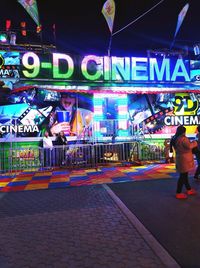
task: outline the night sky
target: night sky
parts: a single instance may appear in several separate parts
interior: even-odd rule
[[[73,1],[65,0],[48,1],[46,0],[37,0],[40,19],[43,28],[42,41],[45,44],[56,44],[58,52],[83,54],[84,55],[89,54],[106,55],[109,43],[110,33],[105,19],[101,12],[103,5],[106,1],[98,0]],[[188,1],[182,0],[166,0],[142,18],[121,32],[113,36],[112,41],[111,54],[117,56],[135,56],[146,55],[146,51],[150,49],[169,49],[172,42],[179,13],[186,3],[191,4],[182,25],[176,37],[174,48],[175,49],[188,45],[190,53],[193,53],[193,45],[200,42],[200,7],[199,0],[192,0]],[[5,30],[5,20],[9,18],[12,22],[12,30],[17,31],[17,43],[34,42],[41,42],[35,33],[36,25],[24,8],[15,0],[5,0],[1,2],[1,15],[0,24],[1,30]],[[160,0],[115,0],[116,9],[113,33],[125,26],[154,6]],[[28,33],[26,38],[22,38],[20,31],[20,21],[26,21],[27,25]],[[55,22],[56,28],[56,39],[54,39],[52,26]]]

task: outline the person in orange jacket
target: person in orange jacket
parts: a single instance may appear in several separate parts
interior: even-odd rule
[[[177,127],[176,133],[172,138],[170,144],[170,149],[174,148],[174,149],[176,153],[176,169],[180,174],[177,184],[176,197],[178,199],[186,199],[188,195],[194,195],[196,194],[196,190],[192,189],[189,183],[188,176],[189,171],[191,171],[194,167],[194,157],[192,151],[192,149],[196,147],[197,146],[197,142],[195,140],[191,142],[190,141],[186,136],[186,128],[181,125]],[[186,189],[186,193],[182,193],[182,189],[184,185]]]
[[[196,138],[198,146],[194,149],[196,150],[193,150],[193,154],[195,154],[197,163],[197,167],[194,175],[194,179],[198,181],[200,181],[199,174],[200,176],[200,125],[198,125],[196,130],[197,130]]]

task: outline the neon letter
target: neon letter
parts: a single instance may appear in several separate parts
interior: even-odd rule
[[[171,78],[171,81],[176,81],[177,76],[181,76],[185,78],[185,81],[190,81],[189,75],[188,74],[184,63],[182,59],[178,59],[175,66],[174,71]],[[179,70],[180,68],[180,72]]]
[[[162,62],[160,70],[159,71],[158,63],[156,58],[150,58],[150,80],[153,81],[155,80],[154,74],[156,74],[158,82],[159,81],[163,81],[164,71],[166,75],[165,80],[166,81],[170,81],[170,63],[169,59],[163,59]]]
[[[53,78],[58,78],[67,79],[71,77],[74,71],[74,64],[72,59],[69,55],[57,53],[53,53]],[[59,63],[61,59],[62,60],[66,61],[68,67],[66,72],[64,73],[60,73]]]
[[[38,56],[34,53],[32,52],[28,52],[24,54],[22,58],[22,63],[25,68],[32,71],[33,72],[28,72],[27,70],[23,70],[22,72],[25,77],[32,78],[36,77],[39,73],[40,69],[40,60]],[[31,62],[33,63],[30,63]]]
[[[91,55],[84,57],[84,59],[82,60],[81,67],[82,73],[85,78],[89,80],[97,80],[101,77],[103,70],[103,59],[102,57],[98,57],[93,55]],[[93,65],[91,65],[90,72],[90,73],[88,72],[89,66],[87,66],[91,63],[93,63]]]
[[[132,74],[131,72],[132,78],[130,79],[135,80],[147,81],[148,80],[147,71],[147,58],[140,58],[132,57]]]
[[[130,80],[130,58],[126,57],[121,58],[117,57],[112,57],[112,80]]]

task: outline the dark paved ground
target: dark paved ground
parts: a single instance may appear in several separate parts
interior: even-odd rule
[[[168,179],[166,180],[154,180],[109,184],[109,186],[112,190],[143,224],[178,263],[184,268],[200,268],[200,183],[191,182],[192,184],[198,191],[198,196],[191,196],[186,200],[179,200],[175,199],[176,179]]]
[[[126,268],[156,268],[169,267],[164,264],[159,257],[159,252],[155,253],[125,215],[119,208],[102,185],[72,187],[64,189],[54,189],[16,192],[4,193],[0,193],[0,267],[3,268],[69,268]],[[133,199],[138,198],[134,194],[134,186],[130,185],[133,193],[129,192]],[[145,205],[139,204],[142,210]],[[122,188],[128,185],[120,184]],[[184,206],[183,203],[178,206]],[[156,213],[150,217],[156,216]]]

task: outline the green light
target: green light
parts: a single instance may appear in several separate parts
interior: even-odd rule
[[[45,62],[41,62],[41,68],[44,68],[51,69],[52,65],[51,63]]]
[[[0,33],[0,43],[7,43],[8,42],[8,38],[7,34],[3,33]]]

